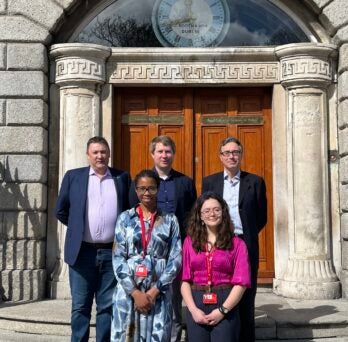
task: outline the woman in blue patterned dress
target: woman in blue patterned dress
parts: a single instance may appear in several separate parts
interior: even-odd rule
[[[136,207],[121,213],[116,224],[115,238],[113,252],[113,264],[114,272],[118,282],[113,298],[113,314],[111,336],[111,342],[133,341],[138,342],[147,342],[154,341],[163,342],[170,341],[172,319],[171,296],[171,283],[176,277],[181,267],[181,245],[179,225],[174,215],[161,212],[157,205],[157,192],[160,180],[152,170],[143,170],[135,178],[135,188],[140,203]]]

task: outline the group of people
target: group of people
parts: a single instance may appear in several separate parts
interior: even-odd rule
[[[221,141],[219,155],[225,171],[203,178],[202,195],[197,199],[195,186],[192,179],[172,168],[175,152],[175,143],[169,136],[158,136],[150,143],[150,152],[154,162],[153,169],[140,171],[132,182],[128,173],[108,167],[110,152],[108,142],[102,137],[93,137],[87,143],[87,156],[90,166],[67,171],[63,179],[56,206],[56,217],[67,227],[65,243],[65,261],[69,266],[69,279],[72,299],[71,322],[71,342],[88,341],[92,306],[94,299],[96,303],[96,342],[117,341],[180,341],[182,330],[182,299],[187,307],[186,323],[188,341],[221,341],[250,342],[255,340],[254,314],[258,263],[258,232],[266,225],[267,211],[265,183],[261,177],[240,170],[243,148],[238,139],[231,137]]]

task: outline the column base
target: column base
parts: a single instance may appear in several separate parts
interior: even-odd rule
[[[71,299],[71,294],[69,282],[65,280],[57,281],[53,280],[49,282],[49,298],[54,299]]]
[[[68,265],[61,260],[63,259],[57,259],[56,263],[55,268],[51,275],[51,279],[49,282],[49,297],[53,299],[71,299],[71,292],[69,282],[68,269]]]
[[[299,299],[323,299],[321,300],[330,299],[337,299],[341,297],[341,287],[339,281],[325,282],[316,282],[304,281],[300,279],[297,281],[293,281],[278,279],[273,279],[273,290],[275,294],[290,298]]]
[[[342,285],[342,297],[347,299],[348,297],[348,270],[342,270],[340,274],[340,278]]]

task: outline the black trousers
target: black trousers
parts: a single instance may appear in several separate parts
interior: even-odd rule
[[[240,326],[238,308],[236,307],[229,312],[224,318],[224,319],[214,326],[202,325],[196,323],[193,319],[191,313],[187,310],[187,326],[188,342],[220,342],[224,341],[233,342],[238,342],[239,338],[239,332]],[[209,313],[223,304],[223,303],[230,293],[231,289],[222,289],[214,291],[217,295],[218,299],[218,304],[203,304],[203,295],[205,291],[197,290],[192,290],[193,299],[197,307],[202,310],[205,314],[209,314]]]
[[[255,342],[255,300],[257,288],[257,269],[251,271],[251,288],[246,289],[241,300],[238,305],[239,309],[240,323],[240,335],[239,342]]]

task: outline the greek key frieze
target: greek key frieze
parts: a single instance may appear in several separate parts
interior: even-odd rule
[[[303,59],[299,60],[288,60],[282,61],[282,79],[296,78],[306,76],[331,80],[332,76],[331,65],[328,61],[324,61],[317,59]]]
[[[204,64],[161,64],[157,63],[151,64],[132,64],[120,63],[113,66],[116,66],[110,73],[110,83],[117,83],[118,81],[141,82],[171,81],[182,82],[192,82],[204,80],[208,80],[211,82],[226,82],[231,81],[235,82],[258,81],[273,83],[279,81],[278,70],[278,63],[260,64],[246,64],[234,63]]]
[[[97,80],[104,81],[105,75],[104,66],[99,63],[89,60],[68,58],[70,59],[66,59],[58,60],[56,66],[56,77],[57,81],[67,79],[77,78]]]

